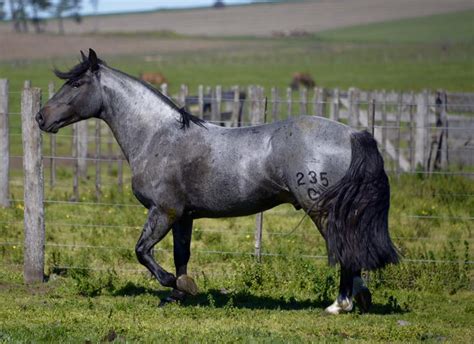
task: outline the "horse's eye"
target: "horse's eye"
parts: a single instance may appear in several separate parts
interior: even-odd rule
[[[71,83],[71,85],[73,88],[77,88],[81,86],[83,84],[79,81],[74,81],[76,82]]]

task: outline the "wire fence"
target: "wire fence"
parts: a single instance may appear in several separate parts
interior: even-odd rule
[[[282,96],[273,88],[271,97],[264,98],[262,92],[257,93],[258,87],[250,87],[244,100],[240,98],[239,90],[235,89],[232,96],[225,96],[216,89],[194,96],[182,93],[175,96],[176,102],[195,112],[196,116],[206,119],[208,123],[222,126],[235,127],[254,126],[293,116],[297,113],[302,115],[313,114],[345,122],[355,129],[368,129],[373,131],[380,145],[380,151],[388,161],[387,168],[398,175],[408,174],[473,177],[474,173],[474,146],[471,140],[474,134],[474,116],[464,114],[474,108],[474,102],[461,101],[454,104],[446,102],[446,94],[431,95],[426,93],[417,95],[396,93],[347,91],[341,92],[335,90],[330,93],[316,88],[309,98],[310,91],[302,90],[296,94],[288,90]],[[81,135],[78,128],[74,127],[72,134],[63,133],[55,136],[44,135],[43,150],[47,153],[40,156],[45,167],[57,161],[73,165],[73,182],[69,184],[51,179],[54,188],[68,189],[76,196],[74,200],[59,198],[58,194],[43,200],[42,206],[141,208],[139,204],[120,202],[105,202],[99,197],[101,189],[107,186],[113,188],[130,182],[130,173],[121,166],[125,160],[108,127],[85,125],[86,135]],[[418,214],[404,212],[397,215],[402,219],[427,222],[431,221],[468,222],[474,220],[474,216],[449,214]],[[46,227],[67,227],[112,230],[141,230],[141,226],[130,226],[96,223],[59,222],[46,218]],[[451,157],[456,155],[473,164],[459,168],[458,162],[451,161],[441,169],[434,169],[429,166],[416,167],[418,163],[424,164],[428,156],[441,151]],[[86,243],[59,243],[48,241],[43,245],[48,248],[110,250],[134,250],[128,247],[93,245]],[[451,240],[444,238],[422,236],[394,236],[393,240],[404,241],[443,243]],[[267,257],[326,259],[324,255],[301,254],[287,254],[261,251],[259,255]],[[404,263],[474,264],[471,260],[405,259]],[[197,249],[192,252],[200,254],[255,256],[255,252]],[[79,162],[96,164],[95,182],[79,175]],[[222,228],[198,228],[197,231],[211,233],[232,233],[240,235],[252,235],[254,230],[234,230]],[[81,201],[79,197],[79,187],[98,190],[96,201]],[[276,231],[268,230],[265,235],[282,238],[307,236],[307,233]],[[474,193],[461,193],[429,192],[428,196],[454,197],[471,199]],[[22,137],[22,127],[14,123],[9,125],[10,133],[6,136]],[[265,212],[270,216],[287,216],[290,212],[276,209]],[[9,197],[8,201],[17,205],[24,205],[25,199]],[[440,136],[431,140],[430,136],[443,134],[449,144],[440,145]],[[20,187],[24,184],[18,178],[8,181],[11,186]],[[4,220],[0,224],[20,226],[23,222]],[[12,160],[24,160],[24,155],[18,153],[8,156]],[[21,243],[4,241],[0,245],[23,247]],[[471,242],[470,236],[452,240]],[[116,175],[111,174],[111,164],[116,164]],[[81,266],[64,266],[65,269],[81,269]],[[20,116],[21,112],[10,112],[7,116]],[[408,160],[408,169],[402,166],[402,159]],[[98,167],[104,162],[110,167],[106,170]],[[155,251],[168,252],[173,251],[159,248]],[[81,139],[86,148],[79,149]],[[85,176],[95,172],[86,169]],[[50,169],[51,176],[56,173],[54,169]],[[52,143],[60,144],[57,149]],[[109,268],[97,267],[103,271]],[[432,149],[433,141],[437,146]],[[417,155],[422,155],[422,162]],[[427,196],[420,193],[419,197]]]

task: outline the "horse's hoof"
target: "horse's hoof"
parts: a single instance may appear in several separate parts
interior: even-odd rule
[[[167,287],[175,288],[176,286],[176,278],[173,274],[169,273],[166,272],[161,278],[160,283],[162,286]]]
[[[192,278],[190,276],[186,275],[182,275],[177,278],[176,283],[177,289],[191,295],[195,296],[198,292],[198,288],[196,284]]]
[[[331,305],[325,309],[325,313],[328,314],[335,315],[350,312],[353,308],[353,303],[351,299],[347,298],[342,299],[338,298],[337,298],[335,302]]]
[[[185,300],[186,298],[186,293],[183,292],[176,289],[173,289],[169,296],[168,296],[160,301],[159,307],[163,307],[169,304],[178,303],[179,303]]]
[[[358,306],[361,310],[364,313],[368,312],[372,305],[372,298],[370,290],[365,287],[360,289],[358,293],[354,296],[354,298]]]

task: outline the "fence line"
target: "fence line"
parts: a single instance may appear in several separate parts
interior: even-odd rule
[[[134,248],[124,247],[118,247],[98,245],[76,244],[45,244],[45,246],[51,247],[55,247],[97,249],[103,249],[120,251],[125,250],[134,250]],[[470,265],[474,264],[474,261],[468,260],[453,260],[431,259],[418,259],[402,258],[401,262],[416,263],[434,263],[447,264],[445,263],[454,264],[466,264]],[[328,259],[327,255],[298,254],[300,255],[266,252],[260,252],[260,256],[273,257],[298,258],[321,259]],[[206,250],[196,249],[191,251],[194,253],[201,254],[237,255],[244,256],[257,256],[255,252],[226,251],[220,250]],[[6,243],[0,243],[0,245],[10,246],[9,245],[22,247],[19,243],[4,242]],[[156,248],[155,251],[169,253],[173,253],[173,250],[169,249]]]
[[[284,111],[282,104],[287,103],[287,115],[292,117],[297,107],[300,114],[314,114],[338,120],[344,119],[354,128],[371,128],[380,145],[380,150],[386,159],[394,161],[397,175],[404,173],[456,175],[472,176],[474,172],[461,172],[447,171],[449,153],[471,152],[471,146],[455,149],[448,147],[448,132],[455,132],[464,135],[464,130],[469,134],[474,122],[459,115],[448,115],[455,107],[448,103],[448,94],[442,90],[435,95],[424,91],[417,95],[382,91],[364,92],[352,87],[347,92],[338,90],[331,91],[320,88],[309,90],[300,90],[298,99],[290,88],[286,90],[286,99],[280,96],[277,88],[272,88],[270,100],[265,99],[263,87],[251,85],[243,96],[240,87],[235,87],[229,92],[218,86],[212,89],[199,86],[197,97],[189,96],[188,88],[182,85],[178,99],[179,104],[188,108],[198,104],[198,117],[206,117],[216,124],[230,126],[254,125],[266,123],[267,103],[271,105],[271,118],[276,121]],[[123,157],[120,152],[114,154],[113,139],[109,130],[104,131],[96,120],[95,135],[90,135],[87,122],[74,125],[72,135],[63,135],[72,140],[72,156],[56,156],[56,136],[50,136],[50,155],[41,156],[41,135],[28,133],[28,125],[38,129],[34,122],[34,116],[41,101],[32,99],[28,115],[25,110],[28,106],[23,107],[21,112],[23,120],[28,116],[28,123],[19,128],[7,124],[8,129],[21,129],[24,145],[24,156],[8,156],[12,159],[23,158],[26,167],[30,160],[32,165],[40,169],[38,182],[25,173],[24,201],[25,205],[25,223],[32,220],[32,212],[39,211],[39,222],[35,226],[37,231],[27,230],[25,234],[25,278],[27,270],[35,272],[36,280],[41,280],[45,263],[41,269],[31,264],[26,252],[37,252],[44,241],[44,218],[41,213],[45,204],[90,205],[128,207],[140,207],[140,205],[99,202],[79,202],[79,180],[87,175],[87,163],[96,162],[96,199],[100,199],[102,185],[100,163],[107,162],[109,176],[112,170],[112,163],[117,163],[117,177],[116,184],[120,190],[123,184]],[[57,160],[73,161],[73,194],[77,202],[50,199],[43,201],[42,186],[40,194],[31,191],[30,185],[39,186],[42,182],[42,166],[45,159],[51,164],[51,187],[58,187],[54,176]],[[230,252],[225,254],[250,254],[258,259],[262,256],[292,256],[262,251],[262,233],[263,215],[258,215],[256,224],[254,253]],[[419,220],[432,220],[436,219],[469,221],[474,219],[470,216],[457,216],[400,214],[404,217]],[[22,95],[24,102],[35,92],[27,83]],[[40,151],[38,163],[26,155],[32,153],[34,145]],[[95,157],[88,156],[88,144],[91,140],[95,142]],[[399,146],[407,134],[410,139],[408,148]],[[7,111],[1,111],[4,118],[17,114]],[[31,204],[27,200],[34,196],[42,197]],[[395,139],[388,129],[398,129]],[[49,97],[54,93],[54,86],[49,85]],[[101,146],[106,146],[107,153],[102,156]],[[417,165],[423,166],[421,171],[415,171]],[[0,105],[4,97],[0,91]],[[31,233],[39,236],[32,240]],[[17,135],[7,133],[6,138]],[[248,108],[248,112],[244,111],[244,103]],[[104,228],[117,228],[110,226],[100,226]],[[168,89],[163,85],[163,94]],[[410,153],[408,158],[401,153]],[[459,104],[458,109],[466,109]],[[56,245],[47,242],[46,246]],[[319,258],[323,256],[310,256]]]

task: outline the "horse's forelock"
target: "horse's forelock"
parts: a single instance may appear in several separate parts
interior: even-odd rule
[[[59,78],[63,80],[67,80],[69,82],[74,81],[80,78],[90,67],[91,66],[89,60],[83,60],[68,71],[64,72],[61,71],[56,68],[55,67],[53,71],[55,75]],[[100,65],[105,65],[105,62],[99,59],[98,61]]]

